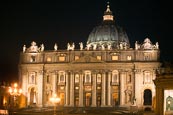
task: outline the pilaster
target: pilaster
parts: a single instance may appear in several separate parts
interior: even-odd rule
[[[72,72],[70,72],[70,106],[74,106],[74,73]]]
[[[108,106],[111,106],[111,85],[110,87],[111,81],[111,72],[108,72],[108,80],[107,85],[108,91],[107,95],[108,94],[107,98],[108,102]]]
[[[90,106],[95,107],[97,106],[96,103],[96,73],[93,73],[93,77],[92,84],[93,84],[92,89],[92,105]]]
[[[65,106],[68,106],[69,104],[70,93],[69,92],[69,86],[70,82],[69,84],[69,78],[70,80],[68,72],[66,72],[66,83],[65,96]]]
[[[44,72],[41,72],[38,76],[38,82],[39,80],[38,87],[38,100],[37,105],[40,107],[42,107],[44,102],[43,100],[44,98],[44,90],[43,89],[44,85],[43,87],[44,81]],[[30,96],[29,95],[29,97],[30,97]]]
[[[124,105],[125,103],[125,92],[124,94],[125,90],[125,84],[124,86],[125,82],[125,72],[120,72],[120,105]]]
[[[79,107],[83,107],[83,74],[80,74],[80,78],[79,87]]]
[[[106,79],[105,72],[103,72],[102,75],[102,93],[101,100],[102,98],[101,102],[101,106],[104,107],[105,105],[106,99],[105,101],[106,95],[106,86],[105,88],[106,83]]]

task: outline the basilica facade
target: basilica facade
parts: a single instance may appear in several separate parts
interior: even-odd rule
[[[131,47],[128,36],[123,28],[116,25],[112,11],[110,9],[108,4],[103,16],[103,22],[94,28],[89,35],[89,36],[85,46],[83,42],[77,43],[67,43],[67,46],[65,50],[59,49],[56,42],[51,51],[44,48],[44,43],[38,46],[36,42],[32,41],[30,46],[23,45],[23,50],[20,54],[19,71],[19,79],[23,92],[21,104],[22,107],[33,106],[43,107],[52,106],[50,99],[55,93],[60,99],[60,104],[65,107],[103,107],[126,106],[134,105],[142,107],[154,107],[155,95],[155,86],[153,82],[156,76],[156,72],[160,65],[160,60],[159,62],[160,54],[158,42],[152,43],[149,38],[144,38],[143,43],[134,42],[134,48]],[[75,49],[75,45],[80,45],[79,49]]]

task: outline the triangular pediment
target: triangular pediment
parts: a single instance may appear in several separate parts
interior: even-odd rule
[[[86,56],[81,57],[73,62],[71,63],[103,63],[104,61],[99,60],[96,58],[88,55],[84,55]]]

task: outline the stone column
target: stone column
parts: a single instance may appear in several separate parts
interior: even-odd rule
[[[124,105],[125,103],[125,85],[124,87],[125,81],[125,72],[120,72],[120,105]]]
[[[153,83],[152,84],[152,99],[155,98],[156,94],[155,84]],[[156,79],[156,72],[157,71],[153,70],[153,73],[151,81],[152,82],[154,82],[152,81]]]
[[[69,100],[70,96],[69,91],[69,83],[70,85],[69,80],[69,76],[67,71],[66,73],[66,83],[65,96],[65,106],[68,106],[69,104]]]
[[[107,102],[108,106],[111,106],[111,84],[110,86],[111,82],[111,72],[108,72],[108,80],[107,84],[108,92],[107,91],[108,96],[107,94],[107,98],[108,104]]]
[[[93,86],[92,84],[92,105],[90,106],[94,107],[98,106],[96,104],[96,73],[93,73],[93,74],[92,78],[93,76],[92,82]]]
[[[79,88],[79,107],[83,107],[83,89],[84,91],[83,84],[83,74],[80,74]]]
[[[163,108],[164,104],[164,91],[163,87],[159,84],[157,82],[156,87],[156,109],[155,113],[158,115],[163,115],[164,113],[164,106]],[[158,86],[159,85],[161,86]]]
[[[26,105],[29,105],[29,102],[26,102],[26,100],[30,101],[29,100],[28,93],[29,95],[28,90],[28,76],[26,71],[24,70],[20,71],[22,72],[21,77],[20,81],[21,79],[20,83],[21,81],[21,86],[23,93],[22,94],[24,95],[22,99],[21,104],[23,107],[26,107]],[[27,98],[28,98],[28,99],[27,99]]]
[[[143,79],[142,72],[141,74],[139,70],[136,70],[134,74],[135,74],[135,91],[136,105],[141,106],[143,106],[143,93],[142,89],[143,85]]]
[[[39,80],[38,87],[38,98],[37,105],[40,107],[44,106],[43,105],[44,100],[43,102],[44,97],[44,93],[45,91],[43,87],[44,87],[44,72],[43,72],[39,74],[38,77],[38,82]]]
[[[133,91],[132,95],[132,99],[135,98],[136,98],[136,87],[137,89],[136,81],[137,83],[136,78],[136,70],[134,69],[133,68],[131,74],[132,72],[132,82],[133,86],[132,91]],[[134,101],[133,99],[132,101]]]
[[[30,92],[28,92],[27,95],[28,99],[27,97],[27,105],[30,105]],[[31,91],[31,90],[30,89],[30,91]]]
[[[106,93],[106,89],[105,84],[106,86],[106,81],[105,72],[103,72],[102,75],[102,89],[101,100],[102,98],[101,102],[101,106],[104,107],[105,105],[106,99],[105,101]]]
[[[70,106],[74,106],[74,74],[75,73],[71,72],[70,77]]]
[[[55,72],[52,76],[52,86],[53,94],[56,94],[56,87],[57,79],[56,74]]]

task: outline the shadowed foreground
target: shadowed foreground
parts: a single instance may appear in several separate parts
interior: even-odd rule
[[[151,111],[141,111],[135,110],[137,111],[131,111],[127,108],[122,107],[106,108],[78,108],[62,107],[56,108],[56,110],[55,111],[53,107],[48,107],[50,108],[28,108],[17,110],[9,110],[9,114],[12,115],[156,115]]]

